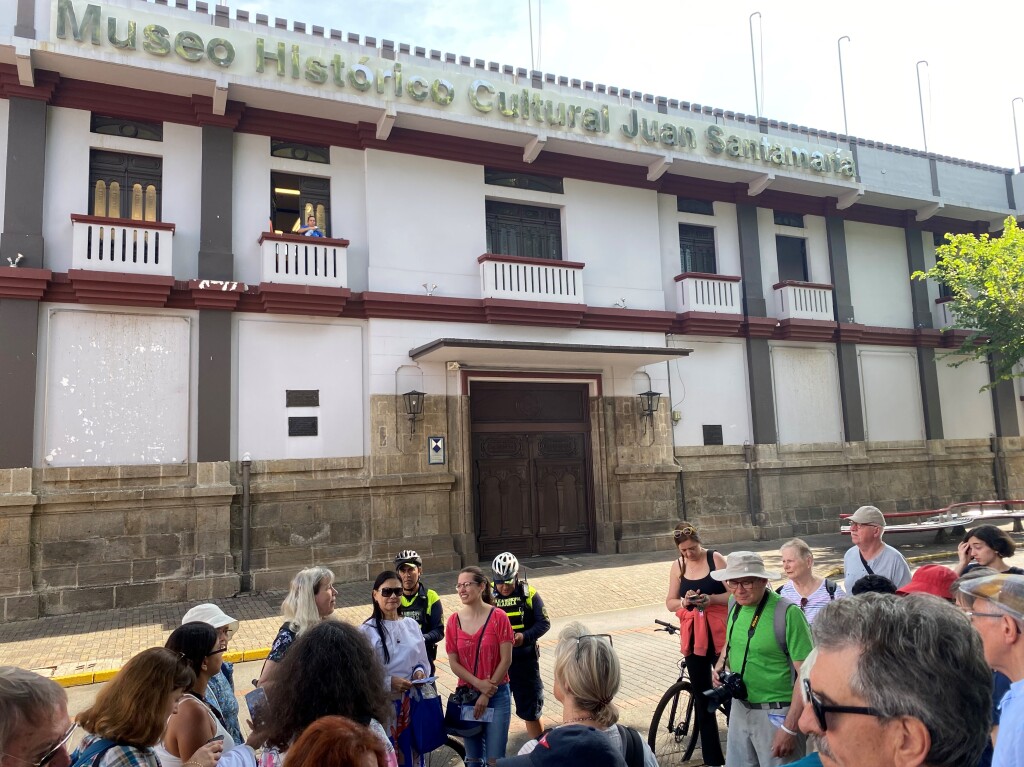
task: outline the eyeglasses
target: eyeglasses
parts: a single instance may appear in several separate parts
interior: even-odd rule
[[[224,653],[227,649],[223,647],[219,647],[205,654],[204,658],[212,657],[212,656]]]
[[[461,582],[456,584],[455,589],[458,591],[460,591],[468,589],[472,586],[481,585],[474,581],[462,583]]]
[[[402,587],[381,587],[378,591],[384,598],[388,598],[397,597],[402,594]]]
[[[607,639],[609,646],[613,646],[612,636],[609,634],[590,634],[586,635],[581,635],[576,638],[576,649],[575,658],[577,662],[579,659],[582,646],[582,640],[587,639],[592,639],[596,640],[603,639]]]
[[[1000,618],[1004,617],[1005,613],[994,613],[986,612],[968,611],[963,612],[968,618],[972,619],[976,617],[985,617]]]
[[[759,579],[753,578],[746,578],[737,580],[733,579],[729,579],[725,582],[730,588],[747,590],[752,589],[755,583]]]
[[[870,523],[864,523],[850,522],[850,529],[852,530],[864,527],[878,527],[880,526]]]
[[[697,533],[696,529],[692,527],[685,527],[674,531],[673,536],[676,541],[678,541],[682,538],[687,537],[694,537]]]
[[[812,689],[809,680],[805,679],[803,685],[805,697],[810,703],[821,731],[827,731],[826,713],[844,713],[880,717],[884,716],[879,710],[869,707],[845,706],[825,704],[819,696]]]
[[[35,767],[42,767],[54,759],[71,738],[78,726],[77,722],[73,722],[58,742],[44,754],[38,761],[33,762],[5,753],[1,755]]]

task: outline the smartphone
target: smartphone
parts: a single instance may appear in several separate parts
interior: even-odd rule
[[[255,689],[245,694],[245,699],[250,714],[250,718],[255,728],[261,727],[268,721],[269,707],[265,689],[260,686]]]

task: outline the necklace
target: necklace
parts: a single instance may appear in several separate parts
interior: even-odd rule
[[[586,716],[564,721],[563,724],[569,724],[581,722],[586,721],[595,721],[594,717],[590,716]]]

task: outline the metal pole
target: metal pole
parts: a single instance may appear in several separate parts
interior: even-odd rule
[[[1011,109],[1013,117],[1015,143],[1017,155],[1017,168],[1019,173],[1022,167],[1019,135],[1015,105],[1015,103],[1019,101],[1024,103],[1024,97],[1015,97],[1011,102]]]
[[[247,452],[241,461],[242,479],[242,497],[241,520],[242,529],[241,574],[240,585],[242,593],[251,591],[252,584],[251,577],[251,514],[250,481],[251,460]]]
[[[757,117],[760,118],[761,114],[761,109],[759,92],[757,78],[757,70],[754,44],[753,19],[756,15],[760,21],[761,14],[758,10],[750,14],[748,21],[750,30],[752,66],[754,82],[755,98],[755,109]]]
[[[920,64],[925,64],[926,68],[930,65],[926,60],[919,60],[916,65],[917,79],[919,94],[919,105],[921,116],[921,120],[924,143],[924,148],[927,153],[928,150],[925,119],[923,108],[923,99],[921,86],[920,69]]]
[[[842,104],[844,124],[844,134],[849,135],[847,117],[847,113],[845,97],[845,90],[841,42],[844,40],[851,42],[851,38],[845,35],[837,39],[837,47],[839,63]]]

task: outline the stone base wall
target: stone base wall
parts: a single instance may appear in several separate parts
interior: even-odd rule
[[[701,527],[712,541],[765,540],[839,531],[841,515],[869,503],[886,512],[913,511],[940,508],[955,502],[995,499],[1003,487],[1010,498],[1019,498],[1024,490],[1024,452],[1021,438],[1004,438],[993,442],[988,439],[798,445],[753,445],[749,467],[742,446],[676,448],[676,458],[682,468],[685,517]],[[997,488],[994,446],[999,448],[1005,477]]]

